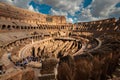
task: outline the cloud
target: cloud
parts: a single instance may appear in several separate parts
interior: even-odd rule
[[[109,15],[110,17],[114,17],[119,18],[120,16],[120,8],[115,8],[115,7],[110,11]]]
[[[28,10],[39,13],[39,10],[37,8],[33,8],[33,6],[31,4],[28,8]]]
[[[119,3],[119,0],[93,0],[91,4],[86,8],[84,8],[82,9],[80,14],[76,16],[79,16],[78,20],[81,21],[87,21],[96,20],[108,18],[113,17],[120,17],[120,8],[114,6],[118,3]]]
[[[73,16],[76,14],[74,13],[78,11],[82,8],[82,4],[83,0],[35,0],[36,3],[40,2],[38,3],[43,4],[49,4],[47,5],[52,6],[51,11],[50,9],[50,14],[55,15],[61,15],[65,16],[68,22],[72,22],[75,20],[69,17],[68,18],[68,14],[72,15]]]
[[[82,4],[83,0],[34,0],[38,3],[39,2],[41,4],[47,4],[51,6],[55,9],[59,9],[60,10],[68,13],[72,15],[74,15],[76,11],[80,10],[81,7],[79,6]]]
[[[76,16],[78,16],[78,19],[80,22],[85,21],[96,20],[96,18],[92,16],[91,11],[90,9],[85,9],[83,8],[80,14]]]
[[[28,9],[28,10],[36,12],[39,12],[37,8],[33,8],[33,6],[31,5],[29,5],[32,0],[0,0],[2,2],[3,2],[16,6],[20,8]]]
[[[58,10],[58,11],[52,8],[51,9],[50,11],[51,15],[58,15],[67,16],[69,14],[67,12],[60,10]]]
[[[0,0],[1,2],[5,2],[16,6],[21,8],[28,9],[32,11],[34,11],[38,12],[38,8],[40,7],[33,8],[32,3],[30,6],[30,2],[33,1],[37,3],[38,4],[46,4],[52,7],[50,11],[50,14],[55,15],[64,15],[67,19],[67,21],[71,22],[78,21],[76,20],[81,21],[87,21],[96,20],[108,18],[113,17],[120,17],[120,7],[116,7],[116,4],[120,3],[120,1],[118,0],[92,0],[91,4],[84,8],[83,6],[84,4],[84,0]],[[80,13],[75,13],[78,12]]]
[[[21,8],[28,9],[30,5],[28,4],[33,0],[0,0],[2,2],[3,2],[16,6]]]
[[[91,5],[91,12],[94,17],[98,17],[99,16],[104,17],[108,17],[111,10],[112,9],[116,6],[115,5],[120,1],[118,0],[94,0]]]
[[[73,23],[73,19],[71,18],[67,18],[67,22],[72,23]]]
[[[11,0],[0,0],[0,2],[3,2],[11,4],[13,1]]]
[[[50,11],[51,13],[51,15],[61,15],[66,17],[67,22],[72,23],[73,23],[73,19],[68,17],[68,13],[61,10],[57,10],[59,11],[53,9],[52,7]]]
[[[32,5],[30,5],[28,9],[31,11],[35,11]]]
[[[32,1],[30,0],[14,0],[13,3],[14,5],[21,8],[28,9],[29,7],[29,3]]]
[[[40,3],[41,4],[47,4],[51,6],[52,6],[51,13],[52,14],[59,15],[63,15],[67,16],[67,18],[66,16],[67,20],[69,20],[72,18],[68,17],[68,15],[69,14],[71,15],[73,19],[71,21],[73,20],[74,22],[74,16],[77,16],[77,20],[82,21],[87,21],[96,20],[103,19],[111,17],[119,17],[120,13],[120,9],[114,6],[120,2],[119,0],[92,0],[92,3],[86,7],[84,9],[83,6],[82,7],[84,0],[35,0],[35,1]],[[77,11],[80,11],[80,13],[76,14]]]

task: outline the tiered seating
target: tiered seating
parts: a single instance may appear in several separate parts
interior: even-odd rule
[[[28,34],[30,33],[28,32],[23,31],[25,32],[20,31],[22,32],[13,32],[1,33],[0,36],[1,37],[0,40],[6,42],[10,41],[24,37],[31,35],[32,34]]]
[[[28,67],[37,68],[38,72],[40,68],[42,70],[41,71],[37,73],[37,77],[44,80],[46,79],[50,80],[51,77],[51,79],[55,79],[55,74],[54,69],[56,65],[58,62],[49,60],[49,58],[57,58],[59,53],[63,57],[63,61],[65,64],[61,66],[60,64],[59,69],[62,68],[63,72],[60,74],[64,73],[64,67],[65,69],[65,75],[67,75],[73,71],[74,74],[68,76],[71,77],[74,75],[74,77],[79,76],[76,78],[72,80],[103,80],[110,79],[114,77],[120,77],[120,54],[119,50],[120,46],[120,32],[119,34],[120,28],[120,19],[118,20],[114,18],[107,19],[103,20],[87,22],[82,22],[74,24],[72,24],[66,23],[65,17],[63,16],[53,16],[35,13],[24,10],[7,5],[3,3],[0,3],[0,61],[4,63],[6,67],[6,71],[11,72],[12,76],[6,80],[16,80],[16,78],[10,78],[15,76],[19,77],[19,74],[23,74],[21,72],[24,71],[19,68],[24,68]],[[64,59],[66,60],[68,59],[67,55],[72,55],[71,59],[74,58],[74,60],[69,60],[65,62]],[[11,55],[11,57],[9,60],[8,52],[10,51]],[[15,70],[16,74],[12,73],[11,68],[12,66],[13,71]],[[19,73],[14,67],[16,68],[16,67],[20,69]],[[27,80],[25,75],[21,76],[26,80]],[[50,23],[49,20],[53,20]],[[41,39],[45,39],[42,42]],[[62,61],[61,61],[58,63],[62,63]],[[4,80],[5,76],[2,79]],[[33,76],[32,75],[32,80],[33,80]],[[74,38],[70,38],[74,36]],[[67,74],[67,70],[69,70],[68,72]],[[100,37],[98,36],[101,35]],[[14,63],[15,65],[12,64]],[[41,66],[42,63],[42,68]],[[1,80],[1,75],[0,78]]]

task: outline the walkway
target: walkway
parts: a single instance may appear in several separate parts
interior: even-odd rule
[[[73,55],[73,56],[83,54],[83,53],[86,49],[87,45],[87,43],[83,43],[85,44],[82,43],[82,48],[77,52],[74,54]],[[86,51],[89,52],[94,51],[95,50],[99,48],[100,48],[101,44],[102,46],[102,41],[98,38],[94,38],[98,41],[98,45],[94,48],[90,50]]]
[[[22,48],[19,52],[19,58],[23,58],[28,57],[26,55],[28,55],[27,51],[29,49],[36,44],[41,43],[41,42],[51,40],[53,38],[49,38],[47,39],[46,39],[34,42],[34,43],[29,44]],[[26,53],[27,53],[27,54],[26,54]]]

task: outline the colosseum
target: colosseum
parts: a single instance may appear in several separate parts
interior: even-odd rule
[[[120,25],[120,19],[112,18],[102,20],[87,22],[67,23],[65,16],[50,15],[42,14],[15,7],[4,3],[0,3],[0,80],[120,80]]]

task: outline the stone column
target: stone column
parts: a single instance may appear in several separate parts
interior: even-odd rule
[[[32,56],[35,57],[35,47],[32,47]]]

